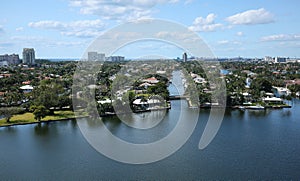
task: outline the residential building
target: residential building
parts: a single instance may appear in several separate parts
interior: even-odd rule
[[[183,58],[183,62],[186,62],[187,60],[187,53],[183,53],[182,60]]]
[[[286,62],[286,58],[282,57],[275,57],[275,63],[285,63]]]
[[[124,61],[125,59],[125,57],[121,56],[110,56],[109,59],[109,61],[116,62],[120,61]]]
[[[104,53],[92,52],[88,52],[88,61],[105,61],[105,54]]]
[[[23,51],[23,58],[22,63],[28,65],[34,65],[35,63],[35,52],[33,48],[24,48]]]
[[[0,55],[0,66],[3,65],[1,66],[10,65],[15,65],[20,63],[19,55],[17,54],[12,54],[10,55],[6,54],[4,55]]]
[[[88,61],[96,61],[98,58],[98,53],[96,52],[88,52]]]
[[[269,56],[265,56],[264,61],[271,62],[273,61],[273,58]]]

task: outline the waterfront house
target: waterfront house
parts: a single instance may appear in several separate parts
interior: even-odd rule
[[[275,89],[275,94],[277,97],[286,96],[290,95],[291,93],[291,92],[288,88],[280,87],[273,87],[274,91]]]
[[[267,98],[263,98],[263,101],[268,104],[283,104],[283,99],[275,97],[265,97]]]

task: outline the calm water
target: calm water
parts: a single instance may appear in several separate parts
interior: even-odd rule
[[[132,165],[120,163],[109,159],[99,153],[90,146],[82,135],[76,121],[69,121],[48,123],[0,128],[0,180],[14,179],[39,180],[133,180],[192,180],[231,179],[238,180],[255,179],[300,180],[300,100],[294,100],[292,109],[256,111],[227,110],[221,128],[213,141],[203,150],[198,150],[198,144],[209,115],[209,110],[200,110],[199,120],[196,128],[186,144],[174,154],[161,161],[143,165]],[[187,114],[194,114],[194,111],[186,108],[186,101],[172,101],[172,108],[157,126],[148,130],[141,130],[133,129],[124,124],[116,117],[104,118],[105,124],[112,133],[125,140],[137,143],[146,143],[158,140],[165,136],[174,128],[181,109]],[[164,114],[156,112],[133,115],[132,120],[137,122],[143,118],[159,117]],[[91,123],[89,128],[93,129],[95,125]],[[189,124],[189,120],[186,116],[186,124]],[[179,107],[183,104],[184,108]]]
[[[197,150],[198,143],[209,114],[209,110],[201,110],[198,125],[189,140],[178,152],[163,160],[155,163],[143,165],[131,165],[119,163],[111,160],[100,154],[91,147],[83,137],[75,121],[60,122],[36,125],[29,125],[0,128],[0,179],[41,179],[54,180],[58,178],[63,179],[116,179],[120,180],[127,179],[241,179],[300,179],[300,173],[300,140],[300,115],[299,111],[300,101],[295,101],[292,109],[265,111],[248,111],[242,112],[238,110],[227,111],[221,127],[213,142],[204,150]],[[177,123],[172,121],[172,117],[176,117],[180,101],[172,101],[172,109],[161,123],[150,131],[134,131],[122,123],[116,118],[109,118],[105,120],[107,127],[116,135],[126,140],[142,143],[149,142],[164,137]]]

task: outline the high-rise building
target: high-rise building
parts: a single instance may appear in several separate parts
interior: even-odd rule
[[[98,56],[98,61],[105,61],[105,54],[103,53],[99,53]]]
[[[184,63],[185,62],[187,61],[187,54],[185,53],[184,52],[182,58]]]
[[[286,58],[282,57],[275,57],[275,63],[285,63],[286,62]]]
[[[103,53],[92,52],[88,52],[88,61],[105,61],[105,54]]]
[[[12,54],[10,55],[6,54],[4,55],[0,55],[0,62],[7,62],[3,64],[12,65],[16,65],[20,63],[19,55],[17,54]]]
[[[114,62],[124,61],[125,59],[125,57],[121,56],[110,56],[108,60]]]
[[[22,63],[25,64],[30,65],[34,65],[35,63],[35,52],[33,48],[24,48],[23,51],[23,56]]]
[[[88,52],[88,61],[96,61],[98,58],[98,53],[96,52]]]

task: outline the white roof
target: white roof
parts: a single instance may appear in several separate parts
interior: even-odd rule
[[[33,90],[33,87],[30,85],[23,85],[25,86],[21,86],[20,89],[25,90]]]
[[[242,92],[243,96],[248,96],[252,95],[247,92],[243,93]]]
[[[266,97],[268,98],[263,98],[264,101],[282,101],[282,99],[281,98],[273,97],[272,98]]]
[[[147,104],[151,104],[160,103],[161,101],[157,99],[151,99],[144,102],[141,101],[141,99],[137,99],[133,101],[133,104],[140,105]]]
[[[102,104],[114,102],[114,100],[108,99],[105,100],[97,101],[99,104]]]

